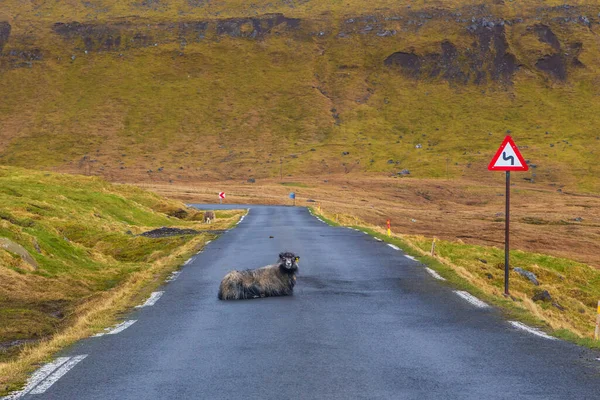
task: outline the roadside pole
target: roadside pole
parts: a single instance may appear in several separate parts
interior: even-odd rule
[[[507,135],[488,166],[488,170],[493,171],[505,171],[506,179],[505,204],[505,247],[504,278],[504,295],[509,297],[509,275],[510,269],[509,265],[510,253],[510,183],[511,171],[528,171],[528,166],[511,137]]]
[[[509,245],[510,235],[509,236],[510,228],[510,171],[506,171],[506,190],[505,199],[506,199],[505,208],[505,269],[504,273],[505,277],[505,295],[508,296],[509,294],[509,259],[510,249]]]

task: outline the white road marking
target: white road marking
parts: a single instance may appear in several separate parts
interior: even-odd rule
[[[436,279],[439,280],[446,281],[446,279],[441,276],[435,271],[428,267],[425,268],[428,273]]]
[[[138,321],[136,320],[128,320],[118,325],[112,330],[107,333],[113,335],[113,334],[117,334],[123,331]]]
[[[205,246],[211,243],[213,241],[211,240],[210,240],[206,242],[205,245]]]
[[[363,234],[368,235],[368,233],[364,231],[363,232],[362,230]]]
[[[178,278],[181,273],[181,271],[175,271],[171,273],[171,275],[164,281],[167,283],[174,281]]]
[[[389,244],[387,245],[395,250],[400,250],[400,248],[392,244]]]
[[[414,261],[417,261],[415,258],[409,255],[405,255],[405,257],[410,259]]]
[[[459,290],[453,292],[457,293],[456,294],[471,304],[479,308],[489,308],[488,304],[480,300],[476,297],[465,291],[457,291]]]
[[[3,397],[2,400],[15,400],[20,398],[28,393],[53,372],[62,365],[70,359],[70,357],[60,357],[55,360],[51,362],[46,364],[40,368],[35,372],[32,375],[28,380],[26,386],[21,390],[17,392],[12,393],[7,396]]]
[[[55,383],[70,370],[77,364],[87,357],[87,355],[79,355],[71,358],[53,373],[45,380],[32,390],[31,390],[30,394],[39,394],[43,393]]]
[[[185,266],[189,264],[193,261],[193,257],[192,257],[186,261],[183,265]]]
[[[557,340],[557,338],[548,335],[542,331],[538,329],[530,327],[520,322],[516,321],[509,321],[510,324],[515,327],[522,330],[527,331],[527,332],[540,337],[551,340]]]
[[[136,320],[127,320],[117,325],[112,329],[107,332],[99,333],[93,336],[96,337],[100,337],[106,335],[110,335],[117,334],[123,331],[138,321]],[[111,328],[107,328],[107,330],[109,329]]]
[[[383,242],[383,240],[379,238],[374,238],[375,240],[379,242]]]
[[[163,294],[165,292],[161,291],[157,291],[159,292],[153,292],[149,298],[143,304],[136,306],[136,308],[140,308],[149,306],[153,306]]]

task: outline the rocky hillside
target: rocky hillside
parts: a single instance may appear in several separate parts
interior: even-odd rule
[[[574,1],[569,6],[551,1],[394,1],[390,0],[331,2],[296,0],[242,2],[233,0],[127,1],[4,1],[0,6],[0,163],[100,175],[110,179],[184,182],[202,179],[244,178],[285,175],[369,172],[395,173],[408,168],[415,177],[462,176],[486,180],[485,166],[504,135],[511,133],[532,165],[531,172],[521,175],[533,184],[564,185],[587,191],[600,191],[600,169],[596,162],[600,148],[600,68],[600,6],[591,1]]]

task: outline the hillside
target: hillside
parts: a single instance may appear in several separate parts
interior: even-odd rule
[[[185,183],[219,179],[375,172],[392,174],[408,167],[413,177],[460,177],[489,180],[485,166],[506,133],[511,133],[534,168],[524,176],[538,185],[554,184],[585,192],[600,192],[600,168],[596,162],[600,148],[599,48],[600,6],[594,1],[557,2],[517,1],[345,1],[292,0],[243,2],[233,0],[43,1],[4,0],[0,6],[0,163],[104,176],[110,180]]]

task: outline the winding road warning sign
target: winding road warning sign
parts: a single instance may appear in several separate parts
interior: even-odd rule
[[[220,192],[219,194],[219,198],[221,199],[225,199],[225,192]]]
[[[488,166],[488,170],[493,171],[528,171],[528,166],[514,142],[510,136],[506,136],[497,152]]]
[[[488,170],[493,171],[505,171],[506,178],[505,211],[505,262],[504,264],[505,274],[504,284],[505,288],[504,296],[509,296],[509,272],[510,234],[510,179],[511,171],[528,171],[528,166],[511,137],[507,135],[488,166]]]

